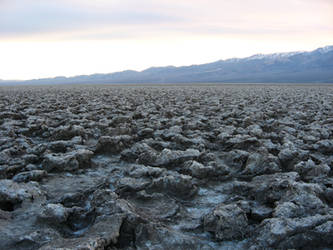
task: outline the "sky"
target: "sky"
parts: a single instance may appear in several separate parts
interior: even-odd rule
[[[250,56],[254,54],[310,50],[333,44],[333,0],[172,0],[13,0],[0,0],[0,79],[31,79],[60,76],[69,76],[98,73],[108,73],[130,69],[142,70],[152,66],[176,66],[206,63],[229,58]]]

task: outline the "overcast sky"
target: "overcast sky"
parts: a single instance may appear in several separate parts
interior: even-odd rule
[[[310,50],[327,45],[333,45],[333,0],[180,0],[51,0],[0,0],[0,79],[25,79],[98,73],[106,73],[128,69],[141,70],[151,66],[181,65],[198,64],[235,57],[243,57],[258,53],[268,53],[301,50]]]

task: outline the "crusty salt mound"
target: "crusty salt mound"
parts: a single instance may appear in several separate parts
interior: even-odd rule
[[[333,243],[333,86],[227,86],[87,86],[4,87],[0,89],[0,249],[274,249],[278,248],[329,249]]]

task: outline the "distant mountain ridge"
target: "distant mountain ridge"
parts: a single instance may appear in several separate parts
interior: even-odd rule
[[[172,66],[162,67],[152,67],[142,71],[127,70],[125,71],[107,74],[102,74],[84,75],[72,77],[58,77],[16,82],[14,83],[33,84],[57,84],[76,83],[80,84],[93,83],[193,83],[295,83],[333,83],[333,46],[328,46],[308,52],[304,51],[284,53],[264,54],[259,54],[244,58],[234,58],[225,60],[221,60],[211,63],[196,65],[176,67]],[[1,84],[7,82],[2,80]]]

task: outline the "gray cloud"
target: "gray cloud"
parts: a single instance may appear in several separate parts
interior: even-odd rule
[[[214,35],[229,34],[280,34],[294,32],[313,32],[317,31],[328,32],[333,30],[333,12],[333,2],[329,0],[253,0],[249,1],[237,0],[230,1],[216,0],[198,0],[194,1],[178,0],[165,1],[161,0],[93,0],[0,0],[0,38],[11,38],[57,34],[66,37],[82,39],[87,38],[105,39],[133,37],[143,34],[154,35],[164,33],[187,33],[201,35],[210,34]]]
[[[85,29],[118,28],[124,26],[132,25],[136,26],[141,25],[156,25],[166,23],[172,23],[181,21],[180,17],[158,13],[148,10],[143,9],[119,8],[86,8],[88,7],[72,4],[67,4],[62,1],[40,1],[22,0],[20,1],[14,0],[9,3],[9,1],[3,1],[0,6],[0,36],[15,36],[44,33],[75,31],[84,31]],[[111,7],[107,5],[105,7]]]

